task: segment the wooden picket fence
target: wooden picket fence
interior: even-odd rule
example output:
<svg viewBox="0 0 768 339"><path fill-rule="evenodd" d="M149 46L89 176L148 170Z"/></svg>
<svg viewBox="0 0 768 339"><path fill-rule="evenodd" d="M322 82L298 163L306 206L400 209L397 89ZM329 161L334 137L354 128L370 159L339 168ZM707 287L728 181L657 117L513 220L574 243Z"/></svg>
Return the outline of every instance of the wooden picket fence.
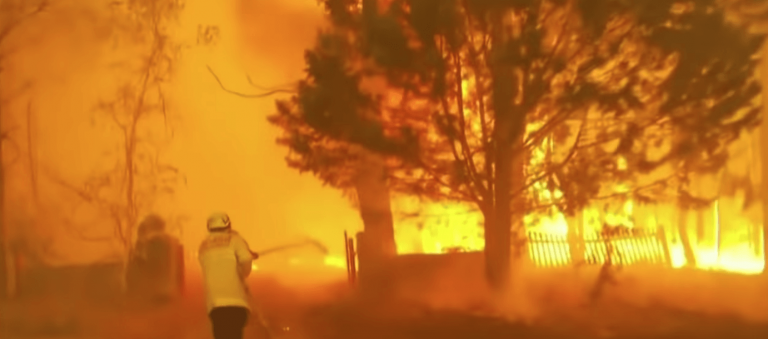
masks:
<svg viewBox="0 0 768 339"><path fill-rule="evenodd" d="M614 263L622 265L669 265L671 261L668 247L663 230L651 231L637 229L633 229L606 236L599 233L589 233L581 237L570 238L565 234L556 234L538 231L527 231L528 251L531 259L539 267L553 267L573 265L599 265L605 262L608 251L608 243L613 246L615 254L613 258Z"/></svg>
<svg viewBox="0 0 768 339"><path fill-rule="evenodd" d="M651 231L639 229L628 229L607 235L596 233L589 233L582 236L569 238L568 234L556 234L534 230L528 230L526 239L529 256L536 266L543 267L557 267L591 265L600 265L605 262L610 244L614 249L613 263L620 265L644 265L667 266L671 264L669 248L662 229ZM344 242L346 251L347 269L349 283L353 285L358 282L360 266L364 266L363 259L359 259L358 255L363 249L359 248L362 234L358 233L355 238L344 232ZM482 259L482 253L474 252L466 253L449 253L440 256L419 254L401 255L393 258L392 262L417 261L430 262L438 266L442 256L446 260L456 260L461 257L469 260Z"/></svg>

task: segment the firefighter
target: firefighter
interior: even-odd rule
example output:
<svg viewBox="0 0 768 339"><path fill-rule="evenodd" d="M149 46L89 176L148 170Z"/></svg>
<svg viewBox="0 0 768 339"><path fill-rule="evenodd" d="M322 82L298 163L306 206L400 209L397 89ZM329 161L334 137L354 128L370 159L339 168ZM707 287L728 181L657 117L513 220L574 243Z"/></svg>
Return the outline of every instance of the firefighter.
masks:
<svg viewBox="0 0 768 339"><path fill-rule="evenodd" d="M251 251L246 241L236 232L231 227L231 223L228 215L224 213L214 213L207 220L208 235L199 247L199 259L202 269L206 296L207 308L213 331L214 339L241 339L251 311L246 280L252 270L252 261L258 258L258 254Z"/></svg>

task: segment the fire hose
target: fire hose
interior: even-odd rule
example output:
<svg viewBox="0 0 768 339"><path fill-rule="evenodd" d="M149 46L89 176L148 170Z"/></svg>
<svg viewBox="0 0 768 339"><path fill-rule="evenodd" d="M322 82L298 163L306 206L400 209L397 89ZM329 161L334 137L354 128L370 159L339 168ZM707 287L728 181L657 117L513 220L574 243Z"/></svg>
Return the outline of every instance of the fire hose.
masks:
<svg viewBox="0 0 768 339"><path fill-rule="evenodd" d="M305 240L298 242L281 245L256 252L252 251L251 252L254 261L255 260L266 255L283 252L285 251L303 247L313 247L324 255L329 253L327 247L317 240L311 239L305 239ZM255 319L258 323L256 325L261 327L264 336L271 339L278 337L276 329L271 326L260 310L255 313ZM253 303L255 304L257 310L260 308L254 299Z"/></svg>
<svg viewBox="0 0 768 339"><path fill-rule="evenodd" d="M327 255L329 252L326 246L316 240L312 239L305 239L305 240L298 242L286 244L278 246L255 252L253 251L251 252L254 260L263 256L303 247L310 247L314 248L320 252L324 255Z"/></svg>

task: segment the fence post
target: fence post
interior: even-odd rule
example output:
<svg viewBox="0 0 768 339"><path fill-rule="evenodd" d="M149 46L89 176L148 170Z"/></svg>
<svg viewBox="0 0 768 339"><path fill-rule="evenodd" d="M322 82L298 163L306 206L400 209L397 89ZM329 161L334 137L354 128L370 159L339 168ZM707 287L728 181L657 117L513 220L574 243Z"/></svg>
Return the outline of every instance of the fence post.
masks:
<svg viewBox="0 0 768 339"><path fill-rule="evenodd" d="M178 295L183 295L185 290L186 284L186 261L185 250L183 244L179 241L177 248L176 254L177 262L176 266L177 270L177 281Z"/></svg>
<svg viewBox="0 0 768 339"><path fill-rule="evenodd" d="M350 284L354 285L357 280L356 257L355 244L353 238L349 238L347 244L349 255L349 266L350 274L349 276Z"/></svg>
<svg viewBox="0 0 768 339"><path fill-rule="evenodd" d="M658 226L657 229L657 233L656 235L663 248L663 252L666 262L667 265L671 266L673 265L671 257L671 253L669 247L669 246L666 235L666 231L664 227L662 226Z"/></svg>
<svg viewBox="0 0 768 339"><path fill-rule="evenodd" d="M530 231L526 231L526 235L530 242L531 242L528 247L527 250L527 254L531 261L535 263L537 262L538 256L536 252L537 248L533 244L536 243L536 237L535 233Z"/></svg>
<svg viewBox="0 0 768 339"><path fill-rule="evenodd" d="M578 234L570 230L568 231L567 237L567 241L569 249L570 259L570 265L580 265L584 261L585 253L585 240L582 234Z"/></svg>
<svg viewBox="0 0 768 339"><path fill-rule="evenodd" d="M348 281L351 285L352 283L352 274L350 258L349 237L347 231L344 231L344 238L345 256L346 268L348 277Z"/></svg>

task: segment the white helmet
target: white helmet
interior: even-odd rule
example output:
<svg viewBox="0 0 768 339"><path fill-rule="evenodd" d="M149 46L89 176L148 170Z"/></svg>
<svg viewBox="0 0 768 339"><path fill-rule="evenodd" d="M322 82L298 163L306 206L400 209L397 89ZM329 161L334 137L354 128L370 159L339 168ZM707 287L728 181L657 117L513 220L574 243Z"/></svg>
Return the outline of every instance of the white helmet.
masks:
<svg viewBox="0 0 768 339"><path fill-rule="evenodd" d="M207 221L207 228L209 231L213 231L226 229L231 227L230 217L225 213L221 213L217 212L210 215Z"/></svg>

